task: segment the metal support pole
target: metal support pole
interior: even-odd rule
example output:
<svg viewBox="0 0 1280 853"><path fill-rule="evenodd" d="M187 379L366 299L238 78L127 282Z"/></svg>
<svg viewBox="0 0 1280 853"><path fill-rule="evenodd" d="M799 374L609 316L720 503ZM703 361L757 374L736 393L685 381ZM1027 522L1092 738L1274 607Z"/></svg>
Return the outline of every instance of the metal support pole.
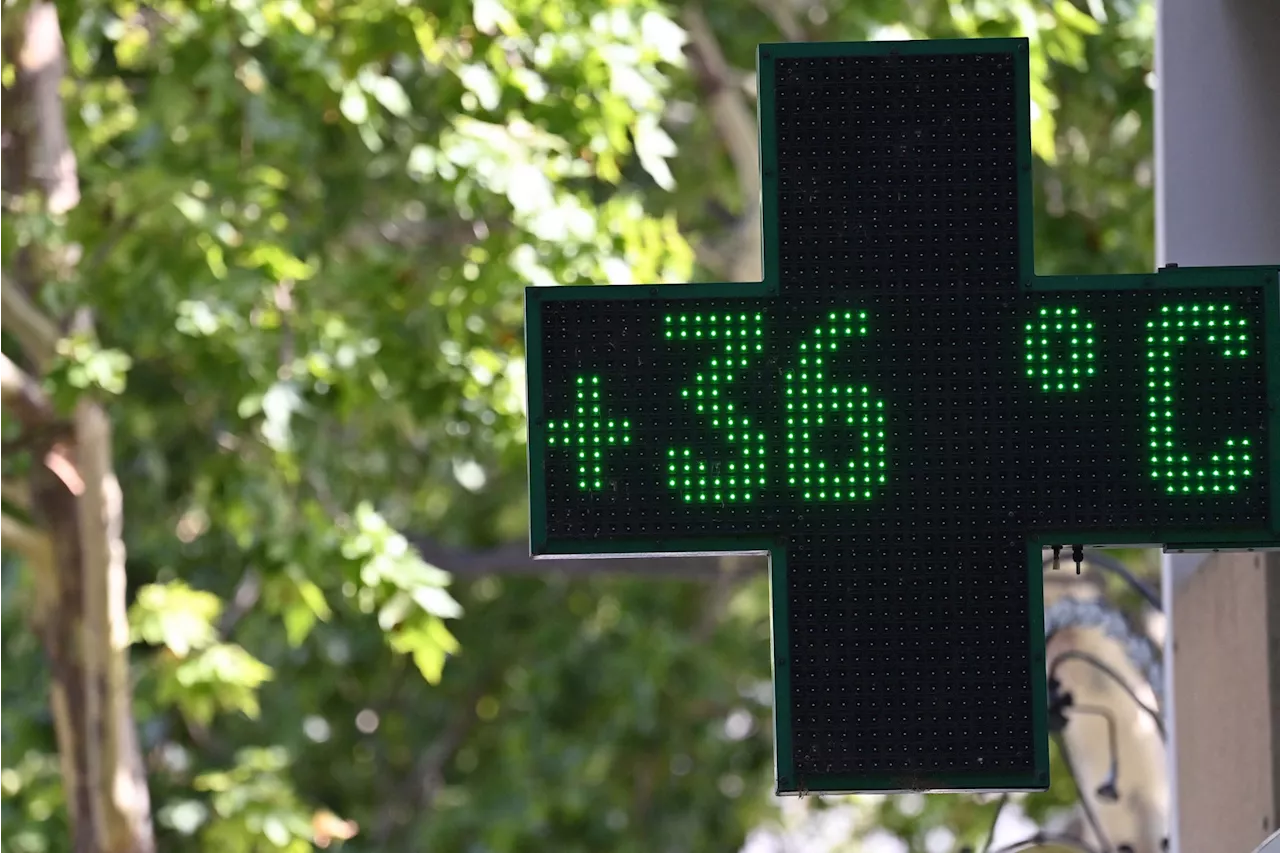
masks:
<svg viewBox="0 0 1280 853"><path fill-rule="evenodd" d="M1169 620L1165 665L1171 790L1170 850L1174 853L1208 853L1252 850L1276 829L1280 811L1280 623L1280 555L1232 554L1203 559L1196 555L1167 555L1163 562L1164 608ZM1280 4L1274 0L1158 0L1156 121L1157 255L1161 265L1274 264L1280 257L1280 28Z"/></svg>

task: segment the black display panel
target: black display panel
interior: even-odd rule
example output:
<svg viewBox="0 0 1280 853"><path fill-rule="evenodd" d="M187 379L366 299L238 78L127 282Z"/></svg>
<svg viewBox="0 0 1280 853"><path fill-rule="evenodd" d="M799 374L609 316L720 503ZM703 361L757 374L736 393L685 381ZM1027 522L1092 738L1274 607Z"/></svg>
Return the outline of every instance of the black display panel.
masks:
<svg viewBox="0 0 1280 853"><path fill-rule="evenodd" d="M1099 536L1167 541L1190 528L1227 532L1266 528L1269 510L1266 374L1262 349L1263 288L1253 287L925 295L859 294L846 297L781 294L773 298L548 302L543 308L543 396L546 414L545 491L547 536L571 539L844 533L908 542L922 536L973 538L1007 533L1022 542L1064 527Z"/></svg>
<svg viewBox="0 0 1280 853"><path fill-rule="evenodd" d="M771 555L778 792L783 793L925 789L1037 790L1048 784L1041 547L1137 543L1229 548L1280 546L1277 458L1280 454L1280 267L1165 269L1150 275L1038 278L1032 269L1028 76L1025 39L764 46L759 51L764 279L755 283L528 289L531 540L534 555L766 551Z"/></svg>

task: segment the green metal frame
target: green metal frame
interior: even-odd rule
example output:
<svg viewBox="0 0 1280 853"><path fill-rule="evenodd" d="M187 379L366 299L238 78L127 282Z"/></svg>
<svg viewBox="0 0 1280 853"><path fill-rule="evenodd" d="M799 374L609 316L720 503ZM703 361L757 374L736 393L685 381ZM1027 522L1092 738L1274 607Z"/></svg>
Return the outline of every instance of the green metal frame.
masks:
<svg viewBox="0 0 1280 853"><path fill-rule="evenodd" d="M1019 279L1027 292L1045 292L1228 287L1264 287L1267 394L1271 415L1269 424L1270 482L1280 485L1280 266L1167 268L1153 274L1100 276L1035 276L1034 268L1028 43L1025 39L977 39L896 42L763 44L758 47L759 134L761 155L763 280L759 282L662 285L526 287L526 337L529 419L530 547L534 557L555 556L760 553L769 555L772 608L771 654L773 670L777 793L928 790L1044 790L1049 784L1047 703L1037 700L1034 709L1035 753L1032 771L1026 774L946 774L944 780L908 779L896 775L796 777L790 698L789 623L785 537L611 541L548 541L545 496L546 414L543 401L542 306L548 301L585 300L689 299L774 296L779 294L777 184L777 140L771 117L775 110L776 64L777 59L861 56L1011 53L1015 58L1016 115L1019 222ZM1280 549L1280 488L1272 488L1269 528L1221 534L1208 530L1123 535L1075 530L1040 534L1026 544L1029 602L1043 602L1043 548L1063 544L1162 546L1171 551ZM1047 696L1043 607L1029 607L1030 681L1036 696Z"/></svg>

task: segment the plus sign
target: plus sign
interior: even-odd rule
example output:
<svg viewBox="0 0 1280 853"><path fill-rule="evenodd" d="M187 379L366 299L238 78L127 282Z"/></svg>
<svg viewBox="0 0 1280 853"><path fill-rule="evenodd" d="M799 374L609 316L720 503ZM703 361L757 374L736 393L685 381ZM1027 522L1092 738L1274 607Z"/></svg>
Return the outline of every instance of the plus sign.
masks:
<svg viewBox="0 0 1280 853"><path fill-rule="evenodd" d="M630 420L623 418L613 418L603 405L599 375L579 375L574 382L572 411L569 417L561 421L548 421L546 443L551 447L559 446L571 449L575 459L579 490L599 490L604 488L606 457L616 446L630 443Z"/></svg>
<svg viewBox="0 0 1280 853"><path fill-rule="evenodd" d="M778 793L929 789L1040 790L1049 785L1041 554L1052 546L1137 544L1228 549L1280 547L1280 267L1166 269L1151 275L1039 277L1033 271L1027 46L1024 40L764 45L759 49L764 277L759 283L528 289L531 538L534 555L761 551L770 554ZM572 418L578 375L597 376L617 419L627 418L631 444L612 451L598 488L550 424Z"/></svg>

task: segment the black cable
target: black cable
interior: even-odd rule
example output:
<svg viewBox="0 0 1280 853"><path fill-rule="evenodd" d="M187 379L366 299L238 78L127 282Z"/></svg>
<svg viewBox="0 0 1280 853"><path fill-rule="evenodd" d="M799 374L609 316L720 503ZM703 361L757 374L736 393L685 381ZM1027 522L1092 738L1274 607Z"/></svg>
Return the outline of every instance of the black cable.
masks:
<svg viewBox="0 0 1280 853"><path fill-rule="evenodd" d="M1015 853L1046 844L1070 847L1081 853L1113 853L1098 817L1085 795L1081 792L1080 801L1087 820L1103 848L1100 850L1091 846L1081 839L1071 836L1040 831L1033 835L997 849L992 848L999 819L1009 799L1007 791L999 796L981 853ZM1078 707L1073 704L1069 694L1063 694L1059 712L1074 711L1103 716L1109 724L1109 742L1111 749L1111 776L1113 780L1118 760L1114 717L1105 709L1088 706ZM1064 739L1056 734L1063 760L1076 788L1080 790L1080 779ZM964 853L972 853L972 847L962 847Z"/></svg>
<svg viewBox="0 0 1280 853"><path fill-rule="evenodd" d="M1121 578L1155 610L1162 611L1163 607L1159 593L1133 574L1123 563L1101 551L1089 549L1085 553L1085 560L1104 570L1112 572Z"/></svg>
<svg viewBox="0 0 1280 853"><path fill-rule="evenodd" d="M1106 555L1100 551L1092 549L1084 549L1082 557L1082 562L1114 574L1119 577L1136 592L1155 610L1162 611L1162 603L1160 597L1155 590L1138 578L1119 561ZM1055 566L1058 560L1055 552L1055 556L1043 559L1043 567L1047 569ZM1059 551L1062 546L1055 546Z"/></svg>
<svg viewBox="0 0 1280 853"><path fill-rule="evenodd" d="M997 849L992 848L999 819L1010 795L1006 792L1001 794L996 804L981 853L1016 853L1047 844L1069 847L1080 853L1113 853L1099 820L1087 798L1081 793L1080 802L1092 830L1103 846L1101 850L1074 836L1038 831L1033 835ZM1112 773L1113 780L1117 763L1115 721L1107 709L1090 706L1075 707L1069 694L1062 694L1061 710L1100 715L1106 718L1109 724ZM1066 744L1059 733L1058 738L1059 748L1068 772L1079 792L1080 780ZM960 853L973 853L973 848L966 845Z"/></svg>
<svg viewBox="0 0 1280 853"><path fill-rule="evenodd" d="M1034 847L1051 844L1063 847L1069 847L1081 853L1100 853L1097 849L1092 847L1080 839L1061 834L1039 832L1029 837L989 852L992 853L1018 853Z"/></svg>
<svg viewBox="0 0 1280 853"><path fill-rule="evenodd" d="M1115 853L1102 827L1101 822L1089 798L1081 792L1079 799L1087 821L1095 836L1101 845L1102 853ZM1065 739L1059 733L1057 737L1060 753L1068 771L1079 790L1080 786L1079 782L1080 778Z"/></svg>
<svg viewBox="0 0 1280 853"><path fill-rule="evenodd" d="M989 853L994 842L997 824L1003 810L1008 801L1009 796L1007 792L1001 794L997 802L990 825L985 842L982 848L982 853Z"/></svg>
<svg viewBox="0 0 1280 853"><path fill-rule="evenodd" d="M1106 675L1121 688L1142 711L1153 721L1162 740L1166 740L1166 732L1160 712L1148 705L1139 698L1134 689L1116 670L1095 655L1079 649L1070 649L1059 654L1051 661L1048 670L1048 678L1053 678L1060 665L1070 660L1078 660L1088 663Z"/></svg>

